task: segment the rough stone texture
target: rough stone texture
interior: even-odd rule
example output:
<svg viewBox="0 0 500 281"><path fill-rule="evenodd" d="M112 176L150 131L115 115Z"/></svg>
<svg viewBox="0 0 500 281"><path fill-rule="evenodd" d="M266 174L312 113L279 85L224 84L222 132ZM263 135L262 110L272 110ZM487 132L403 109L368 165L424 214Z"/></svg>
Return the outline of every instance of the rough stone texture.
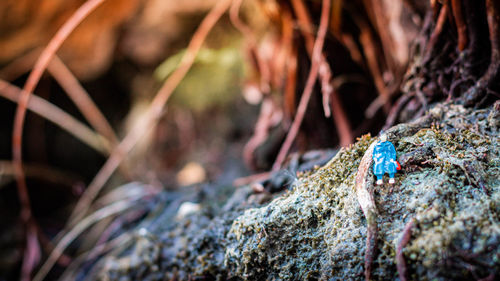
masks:
<svg viewBox="0 0 500 281"><path fill-rule="evenodd" d="M286 191L271 195L255 194L247 187L236 190L232 196L219 196L227 193L218 191L194 200L202 205L201 211L175 218L176 205L165 205L170 215L161 214L164 226L148 228L154 238L142 235L133 240L133 246L119 254L109 255L96 264L87 278L92 279L97 276L102 280L168 280L176 279L225 280L363 280L366 222L354 192L354 180L361 157L374 138L364 137L350 147L342 150L326 165L314 171L304 173L293 182ZM396 184L374 187L374 197L378 211L377 222L379 230L377 252L372 275L375 280L394 280L398 278L395 261L396 247L406 222L416 219L409 242L403 251L406 260L410 280L476 280L488 277L492 280L500 275L500 175L499 116L500 102L490 109L473 110L454 105L438 105L426 116L412 124L401 124L387 131L389 138L394 144L404 168L396 176Z"/></svg>

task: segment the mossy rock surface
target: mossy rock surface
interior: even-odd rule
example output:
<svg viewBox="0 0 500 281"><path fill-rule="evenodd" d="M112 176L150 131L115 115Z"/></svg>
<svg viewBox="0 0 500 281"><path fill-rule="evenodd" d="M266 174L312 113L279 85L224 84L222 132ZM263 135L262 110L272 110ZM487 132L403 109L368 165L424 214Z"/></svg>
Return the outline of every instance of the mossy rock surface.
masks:
<svg viewBox="0 0 500 281"><path fill-rule="evenodd" d="M87 278L98 277L103 280L189 280L227 280L364 280L364 259L367 223L356 197L355 178L361 158L375 138L363 137L352 146L341 150L327 165L296 178L286 191L272 195L254 194L249 187L240 188L230 195L219 190L194 200L202 206L200 210L182 217L176 216L172 203L166 204L161 227L153 225L148 229L153 237L136 235L132 246L122 253L105 256L93 269L96 274ZM411 220L415 221L410 240L403 250L407 265L410 280L469 280L500 277L500 188L499 103L489 109L473 110L454 105L438 105L426 116L412 124L401 124L386 131L394 145L403 168L396 176L396 184L372 187L377 208L378 241L372 276L374 280L398 280L395 257L396 247L405 226Z"/></svg>

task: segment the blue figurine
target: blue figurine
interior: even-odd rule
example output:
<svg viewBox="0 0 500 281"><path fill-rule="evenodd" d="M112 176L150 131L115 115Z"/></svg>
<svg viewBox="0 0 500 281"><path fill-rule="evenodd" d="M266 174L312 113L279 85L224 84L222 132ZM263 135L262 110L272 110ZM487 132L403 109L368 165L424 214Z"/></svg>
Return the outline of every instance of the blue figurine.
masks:
<svg viewBox="0 0 500 281"><path fill-rule="evenodd" d="M390 178L389 181L390 184L394 184L395 182L394 178L395 174L400 167L398 162L396 160L396 151L394 146L391 142L387 141L387 137L384 133L380 138L380 140L375 146L373 152L373 161L374 159L373 171L377 179L376 184L380 186L383 182L383 174L388 173Z"/></svg>

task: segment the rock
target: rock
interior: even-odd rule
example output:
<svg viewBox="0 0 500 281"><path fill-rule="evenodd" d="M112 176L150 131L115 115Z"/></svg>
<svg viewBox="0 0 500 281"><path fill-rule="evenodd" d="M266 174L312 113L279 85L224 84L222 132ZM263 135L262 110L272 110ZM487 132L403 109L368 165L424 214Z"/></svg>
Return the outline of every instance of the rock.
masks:
<svg viewBox="0 0 500 281"><path fill-rule="evenodd" d="M97 275L87 275L87 279L116 280L121 279L140 280L199 280L363 280L365 243L367 232L367 224L359 205L354 188L356 172L362 156L374 139L366 136L348 148L343 148L324 166L314 171L306 172L294 181L289 189L272 195L272 200L255 200L250 187L239 188L229 197L219 196L228 193L218 190L200 200L202 211L187 216L181 221L165 220L167 226L151 230L159 240L150 240L150 247L144 247L144 238L136 238L132 247L118 255L107 255L93 267ZM401 249L410 280L471 280L499 276L500 272L500 140L498 122L492 121L495 109L473 110L454 105L438 105L427 116L411 124L401 124L386 131L396 148L398 157L404 157L414 168L405 167L396 174L396 184L372 187L377 210L378 242L372 275L374 280L396 280L398 276L396 265L396 249L406 224L413 220L413 227L409 229L408 243ZM150 253L158 246L160 254L152 258ZM413 153L420 150L426 152L425 157Z"/></svg>

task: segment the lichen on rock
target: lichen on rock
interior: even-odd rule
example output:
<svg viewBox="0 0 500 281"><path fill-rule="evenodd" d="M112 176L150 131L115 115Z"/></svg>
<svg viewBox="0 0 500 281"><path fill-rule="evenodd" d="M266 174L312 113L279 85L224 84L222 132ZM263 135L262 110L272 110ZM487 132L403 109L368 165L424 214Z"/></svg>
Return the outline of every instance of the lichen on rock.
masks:
<svg viewBox="0 0 500 281"><path fill-rule="evenodd" d="M325 166L298 177L286 191L269 196L252 194L250 187L240 189L218 206L199 201L206 209L196 214L190 214L180 221L174 221L157 233L161 250L154 269L157 274L153 275L151 265L142 268L139 276L136 268L125 265L102 268L99 274L102 280L122 276L169 280L174 277L182 280L195 277L223 280L363 280L365 241L367 233L367 223L356 197L355 177L362 156L374 139L366 135L350 147L344 148ZM500 185L499 108L498 104L488 109L475 110L456 105L438 105L425 116L411 124L401 124L385 132L394 144L404 169L396 174L396 185L371 186L377 210L378 241L372 276L373 280L394 280L398 278L396 267L396 249L406 224L413 220L409 241L402 250L410 280L473 280L500 275ZM151 251L137 251L137 244L134 250L124 251L120 256L107 256L101 264L112 260L114 265L133 254L140 260L151 260L144 256Z"/></svg>

